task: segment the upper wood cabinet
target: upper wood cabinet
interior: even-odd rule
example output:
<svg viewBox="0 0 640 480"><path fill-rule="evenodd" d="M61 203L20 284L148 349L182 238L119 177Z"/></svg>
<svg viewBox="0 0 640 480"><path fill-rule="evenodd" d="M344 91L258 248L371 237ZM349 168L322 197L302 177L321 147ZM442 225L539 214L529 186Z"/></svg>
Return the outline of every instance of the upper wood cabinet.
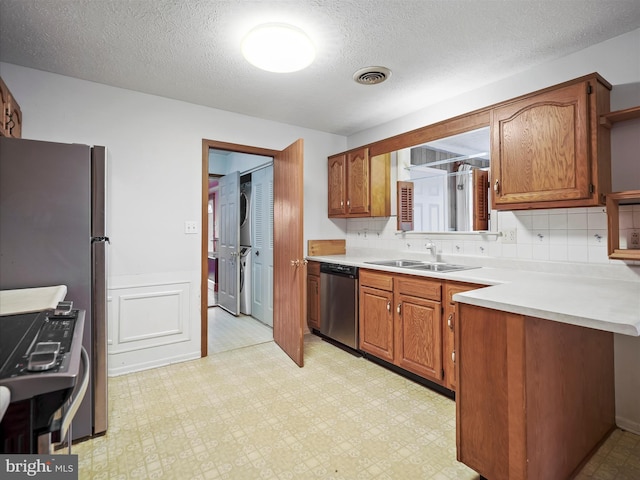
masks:
<svg viewBox="0 0 640 480"><path fill-rule="evenodd" d="M534 93L494 107L491 111L491 147L493 207L497 209L552 208L583 206L592 206L604 203L604 196L611 191L610 141L609 130L599 123L600 115L609 111L609 93L611 86L596 73L588 76Z"/></svg>
<svg viewBox="0 0 640 480"><path fill-rule="evenodd" d="M2 109L0 113L0 136L21 138L22 116L21 108L0 76L0 100Z"/></svg>
<svg viewBox="0 0 640 480"><path fill-rule="evenodd" d="M490 177L492 209L505 210L580 207L604 205L606 195L611 192L611 158L610 123L635 116L635 111L623 112L609 118L611 85L596 72L588 75L411 131L365 145L329 158L329 217L345 217L390 216L389 189L389 167L376 169L379 159L382 165L390 165L390 153L484 128L489 126L491 139ZM410 225L410 218L399 220L398 230L406 230ZM487 204L486 198L480 198L475 202L480 206ZM377 179L377 171L385 173L384 181ZM399 216L405 214L399 202ZM472 228L483 230L480 224Z"/></svg>
<svg viewBox="0 0 640 480"><path fill-rule="evenodd" d="M620 248L620 209L619 207L620 203L640 204L640 189L633 191L628 191L611 193L607 195L608 236L608 255L610 259L629 260L640 260L640 249L627 247L628 248Z"/></svg>
<svg viewBox="0 0 640 480"><path fill-rule="evenodd" d="M329 217L336 216L344 216L346 213L347 198L346 169L346 153L341 155L330 157L328 163L328 213Z"/></svg>
<svg viewBox="0 0 640 480"><path fill-rule="evenodd" d="M328 161L328 217L357 217L390 216L390 154L379 155L370 158L368 148L363 148L330 157Z"/></svg>
<svg viewBox="0 0 640 480"><path fill-rule="evenodd" d="M612 193L608 194L606 199L608 222L608 254L610 259L635 260L640 260L640 249L620 248L620 229L619 206L622 203L640 204L640 190L632 190ZM600 124L610 129L614 123L640 118L640 106L630 108L609 113L600 117Z"/></svg>

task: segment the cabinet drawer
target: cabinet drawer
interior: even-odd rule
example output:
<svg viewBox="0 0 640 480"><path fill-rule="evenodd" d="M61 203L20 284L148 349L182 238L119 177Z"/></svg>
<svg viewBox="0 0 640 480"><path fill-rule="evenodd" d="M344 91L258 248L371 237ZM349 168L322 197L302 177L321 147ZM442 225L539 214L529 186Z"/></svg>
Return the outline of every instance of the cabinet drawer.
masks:
<svg viewBox="0 0 640 480"><path fill-rule="evenodd" d="M359 276L361 286L368 286L372 288L389 291L393 291L393 276L386 273L367 270L360 269Z"/></svg>
<svg viewBox="0 0 640 480"><path fill-rule="evenodd" d="M397 289L398 293L431 300L440 301L441 299L441 282L436 280L405 276L396 276L397 284Z"/></svg>
<svg viewBox="0 0 640 480"><path fill-rule="evenodd" d="M457 283L445 283L444 287L445 291L444 295L445 297L445 301L449 303L455 303L452 298L454 294L460 293L485 287L484 285L480 285Z"/></svg>
<svg viewBox="0 0 640 480"><path fill-rule="evenodd" d="M307 273L308 275L312 275L319 276L320 274L320 263L318 262L312 261L307 264Z"/></svg>

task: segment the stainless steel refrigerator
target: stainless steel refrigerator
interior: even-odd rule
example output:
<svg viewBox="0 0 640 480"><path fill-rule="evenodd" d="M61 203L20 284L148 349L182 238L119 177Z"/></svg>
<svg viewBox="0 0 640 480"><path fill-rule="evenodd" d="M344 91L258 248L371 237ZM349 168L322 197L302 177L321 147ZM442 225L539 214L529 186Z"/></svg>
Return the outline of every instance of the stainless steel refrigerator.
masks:
<svg viewBox="0 0 640 480"><path fill-rule="evenodd" d="M77 439L104 433L107 428L107 363L106 266L107 242L105 207L106 199L106 153L104 147L75 144L65 144L0 137L0 290L57 285L66 285L68 290L66 300L74 301L74 307L86 311L83 345L89 354L92 368L89 388L72 424L72 438Z"/></svg>

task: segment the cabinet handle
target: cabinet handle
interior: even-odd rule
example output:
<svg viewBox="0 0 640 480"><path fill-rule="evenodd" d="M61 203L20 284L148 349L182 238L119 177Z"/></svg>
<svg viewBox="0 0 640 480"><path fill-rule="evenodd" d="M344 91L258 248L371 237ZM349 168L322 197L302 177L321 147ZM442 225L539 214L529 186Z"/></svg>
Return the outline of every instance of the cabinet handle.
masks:
<svg viewBox="0 0 640 480"><path fill-rule="evenodd" d="M387 303L387 309L389 313L391 309L391 303L389 300Z"/></svg>
<svg viewBox="0 0 640 480"><path fill-rule="evenodd" d="M455 363L455 352L456 354L455 349L453 352L452 350L451 356L452 362Z"/></svg>
<svg viewBox="0 0 640 480"><path fill-rule="evenodd" d="M453 317L453 313L450 313L447 320L447 325L449 329L453 331L454 330Z"/></svg>
<svg viewBox="0 0 640 480"><path fill-rule="evenodd" d="M350 200L347 200L347 207L350 207Z"/></svg>
<svg viewBox="0 0 640 480"><path fill-rule="evenodd" d="M496 194L499 194L500 188L499 184L499 180L496 180L494 186L494 190Z"/></svg>
<svg viewBox="0 0 640 480"><path fill-rule="evenodd" d="M401 305L403 304L399 303L397 307L397 312L400 316L401 312Z"/></svg>

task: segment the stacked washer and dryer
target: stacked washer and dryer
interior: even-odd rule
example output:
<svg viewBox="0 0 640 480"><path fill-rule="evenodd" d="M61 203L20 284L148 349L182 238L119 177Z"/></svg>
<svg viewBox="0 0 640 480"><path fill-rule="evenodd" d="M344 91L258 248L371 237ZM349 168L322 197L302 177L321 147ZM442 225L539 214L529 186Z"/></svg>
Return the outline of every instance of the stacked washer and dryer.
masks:
<svg viewBox="0 0 640 480"><path fill-rule="evenodd" d="M251 263L251 233L252 223L251 212L252 210L251 181L241 183L240 190L240 256L240 313L247 315L251 315L252 298Z"/></svg>

